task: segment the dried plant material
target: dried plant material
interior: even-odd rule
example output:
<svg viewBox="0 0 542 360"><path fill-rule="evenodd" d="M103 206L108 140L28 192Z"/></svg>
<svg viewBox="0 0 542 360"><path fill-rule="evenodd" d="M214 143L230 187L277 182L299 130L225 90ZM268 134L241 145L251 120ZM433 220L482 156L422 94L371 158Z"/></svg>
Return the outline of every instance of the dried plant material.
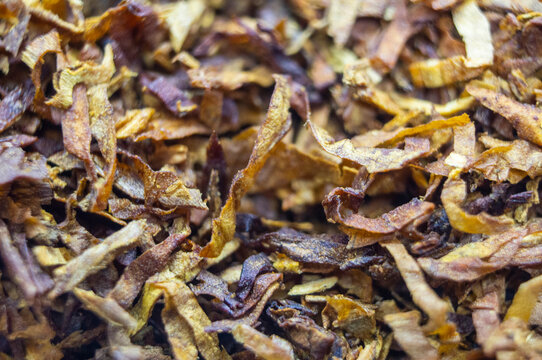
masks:
<svg viewBox="0 0 542 360"><path fill-rule="evenodd" d="M438 11L439 10L444 10L449 8L453 6L459 2L459 0L426 0L425 2L426 4L431 6L431 8Z"/></svg>
<svg viewBox="0 0 542 360"><path fill-rule="evenodd" d="M54 248L47 246L36 246L31 249L38 262L41 266L45 267L63 265L67 263L66 259L70 257L68 252L66 248Z"/></svg>
<svg viewBox="0 0 542 360"><path fill-rule="evenodd" d="M452 13L454 24L458 32L461 36L465 44L467 56L466 67L473 68L493 64L493 47L489 21L478 6L476 1L472 0L468 0L453 8Z"/></svg>
<svg viewBox="0 0 542 360"><path fill-rule="evenodd" d="M150 277L146 282L143 288L141 297L136 305L132 309L132 313L138 322L137 326L134 332L140 330L147 322L151 314L152 309L162 294L162 290L153 286L153 282L162 282L171 281L177 279L186 282L193 280L203 267L203 259L197 253L190 252L179 251L172 255L162 271Z"/></svg>
<svg viewBox="0 0 542 360"><path fill-rule="evenodd" d="M529 235L538 234L541 230L541 222L534 222L522 227L514 227L506 231L502 231L479 242L468 243L454 250L443 257L437 260L429 258L423 258L417 259L421 267L429 274L434 277L443 278L453 281L471 281L479 278L489 273L494 272L507 266L514 258L515 253L518 251L522 240Z"/></svg>
<svg viewBox="0 0 542 360"><path fill-rule="evenodd" d="M104 171L105 175L103 179L98 179L93 185L92 195L90 207L92 211L99 211L104 210L107 206L107 200L112 190L117 161L116 156L116 138L115 129L113 121L113 110L111 105L108 100L107 86L104 84L91 87L87 92L89 103L88 111L90 115L89 123L92 136L97 139L98 145L103 156L106 164Z"/></svg>
<svg viewBox="0 0 542 360"><path fill-rule="evenodd" d="M271 73L264 67L256 67L247 71L243 71L239 64L234 63L221 69L201 67L189 70L188 73L191 81L191 85L199 88L210 89L235 90L247 84L251 84L251 83L266 87L272 85L274 80Z"/></svg>
<svg viewBox="0 0 542 360"><path fill-rule="evenodd" d="M444 104L436 104L429 101L411 97L407 97L397 94L393 94L393 100L396 104L396 106L407 111L421 111L427 115L430 115L435 112L444 116L450 116L471 109L476 101L472 96L459 97Z"/></svg>
<svg viewBox="0 0 542 360"><path fill-rule="evenodd" d="M35 6L30 7L29 11L31 15L47 23L49 23L57 27L62 30L66 30L67 31L75 34L79 34L83 32L82 27L74 24L70 22L64 20L55 13L49 10L44 8L40 5L33 4Z"/></svg>
<svg viewBox="0 0 542 360"><path fill-rule="evenodd" d="M247 166L240 172L236 176L231 186L227 201L221 211L219 218L213 220L213 233L211 241L206 247L202 249L201 255L207 257L217 257L222 250L225 244L232 240L235 229L235 216L236 212L239 207L242 196L246 193L254 182L254 178L264 165L272 150L289 129L291 125L289 113L291 91L287 78L280 76L275 76L276 84L269 108L266 119L261 126Z"/></svg>
<svg viewBox="0 0 542 360"><path fill-rule="evenodd" d="M355 0L331 0L327 12L327 20L329 24L327 32L334 40L335 44L342 46L346 43L349 37L357 15L357 9L359 1Z"/></svg>
<svg viewBox="0 0 542 360"><path fill-rule="evenodd" d="M377 262L382 258L362 249L349 249L347 246L347 239L343 236L332 235L322 236L312 236L290 229L284 228L277 232L273 233L267 233L256 240L268 249L275 250L293 260L320 272L329 272L335 269L339 268L343 270L353 267L370 264L370 263ZM294 270L299 265L293 264Z"/></svg>
<svg viewBox="0 0 542 360"><path fill-rule="evenodd" d="M355 175L354 170L345 166L341 166L335 162L330 160L319 154L313 154L303 151L297 146L280 142L276 146L273 156L268 161L257 177L255 187L261 191L284 188L289 186L296 181L308 181L313 183L317 189L328 184L332 184L340 186L346 186L351 183ZM304 196L302 200L309 201ZM231 157L226 155L228 159Z"/></svg>
<svg viewBox="0 0 542 360"><path fill-rule="evenodd" d="M329 277L311 281L302 284L296 285L289 290L288 295L293 296L297 296L311 294L321 292L328 289L332 288L337 282L338 278L333 276L334 277Z"/></svg>
<svg viewBox="0 0 542 360"><path fill-rule="evenodd" d="M517 131L519 136L524 139L532 142L537 145L542 146L542 110L529 104L523 104L495 91L473 85L469 85L466 89L473 96L484 106L501 115L512 124Z"/></svg>
<svg viewBox="0 0 542 360"><path fill-rule="evenodd" d="M542 323L539 276L542 261L542 224L540 220L542 63L542 9L537 0L323 0L258 1L186 0L154 1L0 0L0 256L2 264L0 284L0 358L11 359L332 359L438 358L539 359L542 343L537 327Z"/></svg>
<svg viewBox="0 0 542 360"><path fill-rule="evenodd" d="M209 134L210 132L209 128L203 124L192 119L185 119L181 121L168 114L158 113L153 116L149 121L143 131L135 135L135 141L143 141L148 139L152 139L157 141L164 140L173 140L186 138L195 135L200 135Z"/></svg>
<svg viewBox="0 0 542 360"><path fill-rule="evenodd" d="M538 276L521 284L517 291L511 304L507 311L504 319L517 318L521 319L526 323L528 323L532 315L541 293L542 289L542 276Z"/></svg>
<svg viewBox="0 0 542 360"><path fill-rule="evenodd" d="M371 303L373 298L372 279L370 276L358 269L353 269L343 273L339 276L338 285L348 290L346 294L352 294L358 297L362 301L366 303Z"/></svg>
<svg viewBox="0 0 542 360"><path fill-rule="evenodd" d="M409 67L410 75L415 86L421 87L436 88L456 83L456 82L469 80L477 77L483 73L484 69L483 67L468 66L469 60L462 56L458 56L444 59L431 59L413 63Z"/></svg>
<svg viewBox="0 0 542 360"><path fill-rule="evenodd" d="M181 49L189 32L196 22L198 22L205 9L205 3L200 0L190 0L192 1L179 2L170 8L163 9L165 19L169 29L172 47L174 51L178 53Z"/></svg>
<svg viewBox="0 0 542 360"><path fill-rule="evenodd" d="M340 194L332 193L326 199L323 204L328 219L346 226L363 232L370 235L385 235L392 234L402 229L412 222L429 214L434 210L434 204L417 199L412 199L409 203L402 205L387 213L383 214L379 217L374 219L349 211L348 209L353 210L348 198L342 198ZM350 214L344 217L343 213Z"/></svg>
<svg viewBox="0 0 542 360"><path fill-rule="evenodd" d="M243 324L239 324L233 328L232 333L235 339L249 349L256 355L266 360L273 360L294 359L294 355L291 350L282 346L282 344L274 339L270 338L247 325Z"/></svg>
<svg viewBox="0 0 542 360"><path fill-rule="evenodd" d="M425 155L429 152L429 143L425 139L409 138L405 139L405 149L389 149L361 147L355 147L351 140L347 139L336 141L323 129L308 121L313 134L318 142L326 152L336 156L366 167L370 173L384 172L399 169L403 167L410 162Z"/></svg>
<svg viewBox="0 0 542 360"><path fill-rule="evenodd" d="M72 289L76 286L88 276L95 273L103 268L118 255L138 245L138 243L145 234L146 220L139 220L130 223L124 228L111 235L99 244L89 248L78 256L72 259L65 265L54 270L55 280L55 286L48 295L51 299L63 293Z"/></svg>
<svg viewBox="0 0 542 360"><path fill-rule="evenodd" d="M238 284L237 296L240 300L244 301L247 297L252 289L255 282L257 276L264 272L271 271L273 268L271 263L265 254L261 253L260 254L254 255L247 258L243 263Z"/></svg>
<svg viewBox="0 0 542 360"><path fill-rule="evenodd" d="M151 276L158 272L166 265L166 261L181 243L186 238L181 234L173 234L159 244L155 245L130 263L117 283L108 296L116 301L125 308L129 306L136 297L145 281Z"/></svg>
<svg viewBox="0 0 542 360"><path fill-rule="evenodd" d="M455 169L449 176L443 187L441 198L448 217L453 227L460 230L468 233L481 234L495 234L506 230L510 228L514 225L514 220L505 215L493 216L484 212L474 215L469 213L461 207L467 196L467 187L465 182L459 177L460 171Z"/></svg>
<svg viewBox="0 0 542 360"><path fill-rule="evenodd" d="M184 283L177 281L155 283L154 286L164 291L166 306L163 313L164 321L168 330L168 334L172 339L173 349L176 359L185 359L185 344L188 340L197 348L196 353L199 352L204 359L228 359L229 357L225 351L220 348L217 335L205 332L204 328L212 323L199 305L194 295ZM180 329L180 333L192 338L191 340L178 337L175 331L170 330ZM181 327L189 327L189 333Z"/></svg>
<svg viewBox="0 0 542 360"><path fill-rule="evenodd" d="M10 147L1 153L0 154L0 160L5 171L2 171L0 177L0 185L8 185L17 180L39 181L45 179L47 176L47 170L42 158L34 159L27 157L22 149L18 147Z"/></svg>
<svg viewBox="0 0 542 360"><path fill-rule="evenodd" d="M345 67L343 75L343 83L349 86L362 88L367 88L376 85L382 81L382 77L371 65L369 59L364 58L354 63L349 64Z"/></svg>
<svg viewBox="0 0 542 360"><path fill-rule="evenodd" d="M0 132L4 131L20 118L22 114L26 111L32 102L34 91L30 83L21 85L11 91L4 97L0 103Z"/></svg>
<svg viewBox="0 0 542 360"><path fill-rule="evenodd" d="M237 308L241 305L234 297L228 288L228 284L223 280L219 277L206 271L201 271L196 278L199 283L191 286L191 289L194 294L198 296L201 295L208 295L213 297L217 300L223 302L231 308Z"/></svg>
<svg viewBox="0 0 542 360"><path fill-rule="evenodd" d="M470 122L467 113L447 119L437 119L424 124L409 128L400 128L393 131L371 131L359 136L353 138L352 141L355 145L374 146L392 146L408 137L429 135L439 130L453 127L466 125Z"/></svg>
<svg viewBox="0 0 542 360"><path fill-rule="evenodd" d="M479 344L484 344L490 336L499 326L501 321L499 316L500 312L500 306L497 291L490 291L481 298L477 298L475 302L471 305L473 325L476 330L476 339Z"/></svg>
<svg viewBox="0 0 542 360"><path fill-rule="evenodd" d="M292 273L301 274L303 273L302 268L302 264L299 262L291 259L287 256L279 253L277 256L276 260L273 261L273 267L278 271L282 273Z"/></svg>
<svg viewBox="0 0 542 360"><path fill-rule="evenodd" d="M114 300L110 298L102 298L98 296L91 291L88 291L77 288L75 288L73 292L86 308L92 311L112 324L120 325L124 327L128 330L134 329L136 325L136 321L132 316L119 306L119 304Z"/></svg>
<svg viewBox="0 0 542 360"><path fill-rule="evenodd" d="M329 327L329 322L335 328L339 328L349 334L365 341L370 341L376 331L375 310L359 301L353 299L342 295L334 295L326 299L327 304L322 313L324 326Z"/></svg>
<svg viewBox="0 0 542 360"><path fill-rule="evenodd" d="M500 327L494 331L486 342L483 347L484 355L490 357L497 357L508 356L512 358L521 358L525 353L529 357L536 357L540 356L540 346L542 343L542 338L538 335L530 330L525 322L517 318L511 318L501 323Z"/></svg>
<svg viewBox="0 0 542 360"><path fill-rule="evenodd" d="M97 176L94 164L91 158L90 148L91 138L91 134L89 114L89 106L86 93L86 89L84 85L77 85L73 90L73 101L70 107L66 112L62 122L62 130L65 150L82 160L91 179L95 181Z"/></svg>
<svg viewBox="0 0 542 360"><path fill-rule="evenodd" d="M396 262L398 268L412 296L414 303L427 313L431 322L428 326L438 330L442 337L448 337L454 333L455 329L454 325L447 322L447 314L450 309L449 304L440 298L429 285L425 282L422 271L416 261L409 255L404 246L398 240L393 240L382 244L390 253Z"/></svg>
<svg viewBox="0 0 542 360"><path fill-rule="evenodd" d="M13 243L11 236L4 222L0 220L0 252L2 260L6 267L9 275L13 278L15 282L21 289L25 298L28 302L33 303L35 298L42 295L49 290L51 286L51 282L49 277L42 274L36 274L30 266L26 266L25 261L26 259L20 253Z"/></svg>
<svg viewBox="0 0 542 360"><path fill-rule="evenodd" d="M496 182L508 181L514 184L519 182L527 176L531 178L535 178L542 175L542 171L540 166L542 159L542 152L540 148L526 141L521 139L510 142L499 140L482 135L478 140L489 148L484 152L469 166L483 173L486 178Z"/></svg>
<svg viewBox="0 0 542 360"><path fill-rule="evenodd" d="M375 53L371 58L371 61L374 66L382 72L389 72L395 65L404 46L413 32L413 29L409 19L405 1L399 0L394 2L394 15L393 19L384 32L379 45Z"/></svg>
<svg viewBox="0 0 542 360"><path fill-rule="evenodd" d="M265 289L265 292L261 293L259 300L248 314L236 320L220 320L214 322L204 330L208 332L230 332L236 326L240 324L245 324L253 326L258 322L258 319L262 313L266 304L274 293L279 287L280 283L275 280L281 280L281 276L276 276L270 280L274 280L265 285L260 289Z"/></svg>
<svg viewBox="0 0 542 360"><path fill-rule="evenodd" d="M9 17L16 17L16 22L7 32L3 31L0 41L0 48L12 56L17 56L19 49L23 41L30 19L30 15L27 8L21 3L13 2L7 6L9 8L11 4L13 8L18 7L18 9L6 9L1 12L10 12L14 10L19 13L17 14L11 13Z"/></svg>
<svg viewBox="0 0 542 360"><path fill-rule="evenodd" d="M126 115L115 123L116 133L116 137L119 139L127 138L141 132L147 127L147 125L153 116L155 112L154 108L147 108L143 109L139 109L135 110L127 111Z"/></svg>
<svg viewBox="0 0 542 360"><path fill-rule="evenodd" d="M145 206L142 210L146 210L154 206L160 206L171 209L169 213L173 212L178 207L191 207L206 210L207 208L198 189L192 188L188 188L178 176L170 171L155 171L137 155L125 154L133 166L133 169L123 164L122 171L126 177L121 181L117 182L121 190L138 200L144 200ZM159 214L162 209L156 208Z"/></svg>
<svg viewBox="0 0 542 360"><path fill-rule="evenodd" d="M266 296L271 296L269 289L273 287L274 288L280 284L282 279L282 274L274 273L266 273L261 275L256 278L255 283L250 294L244 302L243 306L233 311L226 311L234 318L239 318L244 315L252 309L253 312L255 309L262 308L263 304L261 304L262 300L264 303L268 300L264 300Z"/></svg>
<svg viewBox="0 0 542 360"><path fill-rule="evenodd" d="M419 311L409 311L411 312L389 314L385 316L384 320L392 329L394 334L394 338L411 358L415 359L419 358L430 359L438 359L439 355L437 350L424 335L423 331L419 324L421 317Z"/></svg>
<svg viewBox="0 0 542 360"><path fill-rule="evenodd" d="M310 311L299 304L293 302L287 303L275 303L268 309L268 314L287 335L287 337L298 350L300 354L316 359L325 359L329 354L337 338L330 332L315 323L310 317Z"/></svg>
<svg viewBox="0 0 542 360"><path fill-rule="evenodd" d="M72 93L75 86L80 83L84 83L88 87L106 83L107 84L111 79L115 72L115 65L113 59L113 51L111 46L106 46L101 64L84 63L79 67L74 70L68 68L63 70L60 74L55 86L57 93L55 96L46 102L48 105L66 109L72 105Z"/></svg>
<svg viewBox="0 0 542 360"><path fill-rule="evenodd" d="M191 99L187 96L186 92L178 88L163 77L159 77L155 79L144 77L142 81L145 90L156 96L173 115L181 116L185 113L190 112L196 109L197 105L193 103Z"/></svg>

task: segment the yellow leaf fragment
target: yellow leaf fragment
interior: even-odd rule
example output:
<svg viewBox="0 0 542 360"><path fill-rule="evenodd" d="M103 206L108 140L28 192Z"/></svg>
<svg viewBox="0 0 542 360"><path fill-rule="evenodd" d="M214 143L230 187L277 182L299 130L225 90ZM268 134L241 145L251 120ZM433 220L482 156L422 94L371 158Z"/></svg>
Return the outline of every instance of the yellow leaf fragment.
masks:
<svg viewBox="0 0 542 360"><path fill-rule="evenodd" d="M293 260L284 254L278 253L276 256L276 260L273 261L273 267L278 271L282 273L292 273L301 274L303 273L302 269L302 265L300 262Z"/></svg>
<svg viewBox="0 0 542 360"><path fill-rule="evenodd" d="M437 349L433 347L427 338L424 334L422 329L419 324L421 317L419 311L409 311L411 312L389 314L384 317L384 321L392 328L395 340L396 340L404 351L413 359L422 359L435 360L439 359L439 355Z"/></svg>
<svg viewBox="0 0 542 360"><path fill-rule="evenodd" d="M496 271L505 267L514 260L522 242L527 236L539 234L542 229L542 224L539 220L520 227L513 227L506 231L500 231L482 241L468 243L452 251L439 259L425 258L418 258L418 262L425 272L434 277L455 281L473 281L485 275Z"/></svg>
<svg viewBox="0 0 542 360"><path fill-rule="evenodd" d="M181 50L186 38L191 30L200 19L205 10L206 6L205 2L201 0L190 0L186 1L180 1L158 12L164 18L169 29L171 43L173 50L177 53Z"/></svg>
<svg viewBox="0 0 542 360"><path fill-rule="evenodd" d="M60 38L58 32L55 30L53 30L48 33L39 37L38 37L28 44L22 54L21 59L29 68L34 69L38 61L48 52L61 53L62 51L60 43Z"/></svg>
<svg viewBox="0 0 542 360"><path fill-rule="evenodd" d="M316 280L305 282L305 283L293 286L288 293L289 296L299 296L304 295L321 292L331 288L337 283L338 279L335 275L331 277L328 277Z"/></svg>
<svg viewBox="0 0 542 360"><path fill-rule="evenodd" d="M66 264L69 257L68 251L64 248L58 248L47 246L40 245L32 248L32 251L37 260L40 265L45 267L50 266L55 266L62 265Z"/></svg>
<svg viewBox="0 0 542 360"><path fill-rule="evenodd" d="M452 227L458 230L469 233L478 234L495 234L506 230L514 225L514 220L505 215L495 216L490 215L484 212L474 215L469 213L462 208L463 203L467 196L467 185L460 177L461 170L458 169L451 172L442 190L441 199Z"/></svg>
<svg viewBox="0 0 542 360"><path fill-rule="evenodd" d="M45 103L55 107L67 109L72 103L72 92L75 85L79 83L84 83L89 87L109 82L115 73L115 67L112 48L109 43L105 48L103 59L101 64L95 64L91 62L86 62L74 68L67 68L61 71L57 81L53 83L57 94Z"/></svg>
<svg viewBox="0 0 542 360"><path fill-rule="evenodd" d="M529 104L521 103L495 91L481 87L472 84L467 86L466 90L479 101L482 105L499 114L509 121L516 130L519 136L524 139L532 142L537 145L542 146L542 110L538 107Z"/></svg>
<svg viewBox="0 0 542 360"><path fill-rule="evenodd" d="M108 99L107 84L99 84L88 89L87 94L89 101L90 127L92 135L97 141L98 145L106 163L104 178L98 179L93 185L90 203L90 207L91 211L100 211L107 208L107 202L112 190L117 162L117 146L115 130L115 126L113 118L113 109Z"/></svg>
<svg viewBox="0 0 542 360"><path fill-rule="evenodd" d="M289 130L291 125L291 121L289 113L291 90L286 77L279 75L275 75L276 85L271 100L266 118L260 128L247 166L236 174L231 186L227 201L222 209L219 218L213 219L212 234L211 241L201 250L201 255L205 257L215 257L219 256L225 244L232 240L235 232L235 217L243 195L252 187L255 177L265 164L272 151Z"/></svg>
<svg viewBox="0 0 542 360"><path fill-rule="evenodd" d="M336 328L339 328L353 336L361 338L364 342L372 339L376 331L375 310L370 305L364 304L362 302L343 295L340 294L327 297L327 303L325 307L322 311L323 322L325 327L328 327L328 324L331 320L331 325Z"/></svg>
<svg viewBox="0 0 542 360"><path fill-rule="evenodd" d="M52 299L63 293L72 289L76 286L88 276L97 272L105 267L118 255L138 245L141 238L145 233L146 220L138 220L130 223L125 227L109 236L100 243L87 249L80 255L70 260L67 264L55 269L54 273L55 277L55 286L47 296Z"/></svg>
<svg viewBox="0 0 542 360"><path fill-rule="evenodd" d="M135 109L126 111L126 113L123 118L119 119L115 124L116 131L116 135L117 139L123 139L129 137L138 133L142 131L146 128L148 123L153 116L155 112L155 108L144 108L142 109Z"/></svg>
<svg viewBox="0 0 542 360"><path fill-rule="evenodd" d="M325 151L331 154L366 167L369 173L373 173L389 171L403 168L408 163L429 153L429 142L425 139L410 138L406 139L405 149L388 149L364 147L356 147L350 138L336 141L331 137L327 131L317 126L309 120L308 123L315 138Z"/></svg>
<svg viewBox="0 0 542 360"><path fill-rule="evenodd" d="M409 67L409 69L414 85L418 87L422 87L435 88L455 84L456 82L469 80L477 77L483 73L485 67L467 67L468 61L464 56L456 56L451 58L441 59L430 59L413 63Z"/></svg>
<svg viewBox="0 0 542 360"><path fill-rule="evenodd" d="M455 326L447 321L447 314L450 310L450 305L439 297L431 287L426 282L422 271L415 259L409 254L403 244L396 239L391 241L383 242L382 246L388 250L393 257L411 295L414 303L420 307L429 316L430 320L428 327L441 333L446 337L455 332Z"/></svg>
<svg viewBox="0 0 542 360"><path fill-rule="evenodd" d="M164 320L166 327L170 330L182 328L180 324L172 324L172 322L179 321L187 325L191 329L190 333L193 337L193 342L204 359L209 360L218 360L230 358L226 351L220 347L216 333L207 333L204 329L211 324L211 322L199 304L195 296L185 283L178 281L169 281L165 282L154 283L152 286L162 290L164 293L166 306L165 311L166 316ZM173 349L176 359L184 359L184 352L185 346L181 346ZM179 339L174 332L168 332L168 337L173 335L175 340L171 346L178 345ZM174 311L176 311L176 317L173 317ZM187 338L180 341L186 342Z"/></svg>
<svg viewBox="0 0 542 360"><path fill-rule="evenodd" d="M513 317L519 318L528 323L542 292L542 274L521 284L518 289L509 308L506 313L504 320L507 320Z"/></svg>
<svg viewBox="0 0 542 360"><path fill-rule="evenodd" d="M355 146L392 146L408 137L415 136L425 136L439 130L468 124L470 121L468 114L463 114L447 119L437 119L424 124L409 128L400 128L394 131L384 131L378 130L370 131L362 135L361 134L351 139Z"/></svg>
<svg viewBox="0 0 542 360"><path fill-rule="evenodd" d="M246 84L256 84L266 88L273 84L273 77L271 72L264 66L256 66L249 70L243 70L241 63L234 62L219 68L209 67L199 67L188 71L192 86L199 88L210 89L218 89L232 91L240 88Z"/></svg>
<svg viewBox="0 0 542 360"><path fill-rule="evenodd" d="M70 32L77 35L81 34L84 30L83 27L78 24L74 24L70 22L64 20L55 13L44 8L39 4L35 4L34 6L30 6L29 9L31 15L62 30Z"/></svg>
<svg viewBox="0 0 542 360"><path fill-rule="evenodd" d="M76 287L73 292L77 298L81 301L86 308L105 320L111 323L123 326L129 331L133 330L137 326L137 321L113 299L108 297L103 298L95 294L94 292L85 290Z"/></svg>
<svg viewBox="0 0 542 360"><path fill-rule="evenodd" d="M444 116L450 116L470 109L476 102L472 96L461 97L450 101L444 104L436 104L429 101L412 97L408 97L397 94L393 94L393 98L397 105L401 108L408 111L422 111L426 115L430 115L435 112Z"/></svg>
<svg viewBox="0 0 542 360"><path fill-rule="evenodd" d="M131 312L133 316L137 319L137 326L132 334L140 330L146 324L151 313L152 309L162 294L162 290L151 285L156 282L163 282L177 280L185 282L193 280L201 270L204 264L203 258L194 252L177 251L170 259L166 265L165 269L149 278L143 287L142 294L138 302L133 308Z"/></svg>
<svg viewBox="0 0 542 360"><path fill-rule="evenodd" d="M265 360L279 360L296 359L291 349L281 346L282 344L260 332L245 324L238 324L233 328L232 333L236 341L240 342L242 344L248 349L252 351L257 356Z"/></svg>
<svg viewBox="0 0 542 360"><path fill-rule="evenodd" d="M519 139L512 141L506 141L493 138L486 135L481 135L478 140L489 149L485 151L468 167L478 170L488 179L497 182L508 181L515 185L527 176L533 179L542 175L542 151L538 146L534 145L527 141Z"/></svg>

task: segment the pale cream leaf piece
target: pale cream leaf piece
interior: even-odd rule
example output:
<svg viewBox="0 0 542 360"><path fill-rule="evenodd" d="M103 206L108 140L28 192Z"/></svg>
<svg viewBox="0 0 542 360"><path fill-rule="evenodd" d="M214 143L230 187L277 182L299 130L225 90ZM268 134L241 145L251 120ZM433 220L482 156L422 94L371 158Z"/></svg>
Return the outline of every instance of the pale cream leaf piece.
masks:
<svg viewBox="0 0 542 360"><path fill-rule="evenodd" d="M145 235L146 220L138 220L130 223L125 227L109 236L100 243L87 249L80 255L70 260L67 264L55 269L54 273L55 277L55 286L48 295L49 299L53 299L59 295L72 289L76 286L88 276L95 273L104 268L118 255L138 245L141 237Z"/></svg>
<svg viewBox="0 0 542 360"><path fill-rule="evenodd" d="M293 286L288 293L289 296L297 296L304 295L321 292L331 288L337 283L338 279L335 275L331 277L328 277L311 281L301 284Z"/></svg>
<svg viewBox="0 0 542 360"><path fill-rule="evenodd" d="M466 63L467 67L472 68L493 64L493 55L494 51L492 41L490 23L478 6L476 0L468 0L453 8L452 13L453 21L458 32L462 37L466 47L467 59Z"/></svg>
<svg viewBox="0 0 542 360"><path fill-rule="evenodd" d="M110 323L120 325L124 327L129 331L134 329L137 325L137 321L113 299L108 297L104 298L97 295L92 291L82 290L84 289L76 288L72 291L78 299L83 303L84 307L91 311L103 319Z"/></svg>
<svg viewBox="0 0 542 360"><path fill-rule="evenodd" d="M248 325L240 323L233 328L232 333L236 341L238 341L260 358L267 360L291 360L295 359L293 352L288 348L280 345L283 345L277 341L258 331Z"/></svg>
<svg viewBox="0 0 542 360"><path fill-rule="evenodd" d="M393 329L394 338L405 352L413 359L420 359L435 360L439 359L439 355L437 349L433 347L427 338L424 334L422 329L419 324L421 317L419 311L409 311L411 312L389 314L384 317L384 321Z"/></svg>

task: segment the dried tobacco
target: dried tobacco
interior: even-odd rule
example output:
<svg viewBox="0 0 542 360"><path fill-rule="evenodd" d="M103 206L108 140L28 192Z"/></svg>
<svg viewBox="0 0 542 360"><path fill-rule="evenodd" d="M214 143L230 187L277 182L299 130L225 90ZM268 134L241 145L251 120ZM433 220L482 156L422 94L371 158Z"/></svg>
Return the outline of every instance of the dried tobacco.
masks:
<svg viewBox="0 0 542 360"><path fill-rule="evenodd" d="M535 0L281 0L99 0L5 0L0 3L0 353L2 359L390 359L542 359L542 208L540 202L542 163L542 3Z"/></svg>

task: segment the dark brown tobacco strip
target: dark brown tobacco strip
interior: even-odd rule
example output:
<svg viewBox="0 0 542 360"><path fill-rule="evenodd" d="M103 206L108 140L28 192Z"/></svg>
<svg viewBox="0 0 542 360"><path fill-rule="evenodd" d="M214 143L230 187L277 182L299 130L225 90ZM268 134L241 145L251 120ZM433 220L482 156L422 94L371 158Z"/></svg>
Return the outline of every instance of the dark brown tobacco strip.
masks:
<svg viewBox="0 0 542 360"><path fill-rule="evenodd" d="M119 303L122 307L127 308L137 296L142 286L147 279L154 274L162 270L170 256L179 246L185 240L185 236L181 234L173 234L160 243L152 247L129 264L126 268L118 282L108 295Z"/></svg>

